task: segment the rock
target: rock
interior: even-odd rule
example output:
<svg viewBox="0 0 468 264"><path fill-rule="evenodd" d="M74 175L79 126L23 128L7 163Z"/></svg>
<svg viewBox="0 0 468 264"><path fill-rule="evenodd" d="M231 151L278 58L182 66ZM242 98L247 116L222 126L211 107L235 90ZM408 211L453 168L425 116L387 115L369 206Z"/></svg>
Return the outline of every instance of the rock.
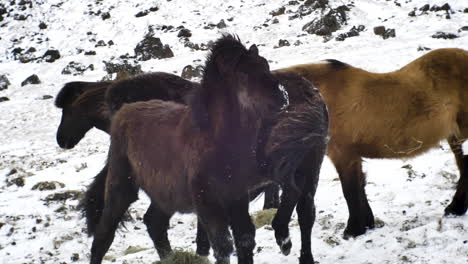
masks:
<svg viewBox="0 0 468 264"><path fill-rule="evenodd" d="M468 26L464 26L462 27L457 31L459 32L464 31L468 31ZM0 91L1 89L1 76L0 78Z"/></svg>
<svg viewBox="0 0 468 264"><path fill-rule="evenodd" d="M465 8L463 12L464 13L468 13L468 8Z"/></svg>
<svg viewBox="0 0 468 264"><path fill-rule="evenodd" d="M58 186L61 188L65 187L65 184L55 181L44 181L36 184L32 187L32 190L37 190L41 191L50 190L55 190L57 187Z"/></svg>
<svg viewBox="0 0 468 264"><path fill-rule="evenodd" d="M178 37L185 37L187 38L192 36L192 34L190 30L188 29L187 29L184 28L180 30L177 36Z"/></svg>
<svg viewBox="0 0 468 264"><path fill-rule="evenodd" d="M73 253L71 257L71 260L74 262L78 261L80 258L79 254L77 253Z"/></svg>
<svg viewBox="0 0 468 264"><path fill-rule="evenodd" d="M22 187L26 184L25 183L24 177L20 176L22 177L12 178L14 179L8 179L6 180L6 184L8 187L14 185L19 186L17 187Z"/></svg>
<svg viewBox="0 0 468 264"><path fill-rule="evenodd" d="M184 67L181 74L181 77L189 80L193 78L195 78L202 77L203 71L203 67L199 65L195 67L192 66L192 65L188 65Z"/></svg>
<svg viewBox="0 0 468 264"><path fill-rule="evenodd" d="M275 10L270 12L270 15L274 16L272 17L282 15L285 13L286 8L285 7L281 7Z"/></svg>
<svg viewBox="0 0 468 264"><path fill-rule="evenodd" d="M413 17L417 16L416 15L415 10L413 10L409 12L408 15L408 16Z"/></svg>
<svg viewBox="0 0 468 264"><path fill-rule="evenodd" d="M227 26L224 20L222 18L219 23L218 21L218 24L216 24L216 27L220 29L226 28Z"/></svg>
<svg viewBox="0 0 468 264"><path fill-rule="evenodd" d="M41 82L39 78L36 74L34 74L30 76L24 80L21 84L21 86L24 86L28 84L40 84Z"/></svg>
<svg viewBox="0 0 468 264"><path fill-rule="evenodd" d="M310 34L314 34L322 36L328 36L339 29L342 24L346 23L347 19L346 16L346 12L350 9L345 6L341 6L335 9L332 9L325 15L321 18L314 19L314 20L304 25L302 29L303 30Z"/></svg>
<svg viewBox="0 0 468 264"><path fill-rule="evenodd" d="M46 100L51 99L54 97L50 95L43 95L42 100Z"/></svg>
<svg viewBox="0 0 468 264"><path fill-rule="evenodd" d="M89 56L96 55L96 51L86 51L84 54L84 55Z"/></svg>
<svg viewBox="0 0 468 264"><path fill-rule="evenodd" d="M339 34L336 38L337 41L343 41L347 38L352 37L359 36L359 33L363 31L365 28L365 26L363 25L359 25L358 27L354 26L351 29L351 30L346 33Z"/></svg>
<svg viewBox="0 0 468 264"><path fill-rule="evenodd" d="M419 10L424 12L429 11L430 7L430 5L428 4L426 4L419 9Z"/></svg>
<svg viewBox="0 0 468 264"><path fill-rule="evenodd" d="M103 20L105 20L110 18L111 17L109 12L105 12L101 14L102 21Z"/></svg>
<svg viewBox="0 0 468 264"><path fill-rule="evenodd" d="M4 102L9 101L11 100L7 97L0 97L0 102Z"/></svg>
<svg viewBox="0 0 468 264"><path fill-rule="evenodd" d="M9 86L11 84L6 75L0 75L0 91L3 90L7 89Z"/></svg>
<svg viewBox="0 0 468 264"><path fill-rule="evenodd" d="M142 73L141 65L138 64L134 65L129 63L127 59L122 61L114 62L107 62L105 61L103 62L105 66L105 71L109 74L117 73L122 72L127 72L132 75L139 73Z"/></svg>
<svg viewBox="0 0 468 264"><path fill-rule="evenodd" d="M74 190L70 190L72 191L68 191L51 194L47 196L44 200L47 202L56 201L65 201L70 199L74 200L78 200L82 196L82 192Z"/></svg>
<svg viewBox="0 0 468 264"><path fill-rule="evenodd" d="M99 40L95 46L96 47L101 47L106 46L106 44L104 40Z"/></svg>
<svg viewBox="0 0 468 264"><path fill-rule="evenodd" d="M74 76L83 74L83 72L89 69L90 70L94 70L94 66L95 65L91 64L86 67L84 64L72 61L62 70L61 74L68 75L72 74Z"/></svg>
<svg viewBox="0 0 468 264"><path fill-rule="evenodd" d="M437 32L431 36L432 38L441 39L441 38L444 39L454 39L459 37L458 35L451 33L441 32Z"/></svg>
<svg viewBox="0 0 468 264"><path fill-rule="evenodd" d="M383 39L386 39L392 37L396 37L396 34L395 29L387 29L383 26L376 26L378 27L374 27L374 33L383 37Z"/></svg>
<svg viewBox="0 0 468 264"><path fill-rule="evenodd" d="M417 51L424 51L431 50L431 48L420 46L417 48Z"/></svg>
<svg viewBox="0 0 468 264"><path fill-rule="evenodd" d="M40 22L39 27L41 29L47 29L47 27L48 27L46 23L42 22Z"/></svg>
<svg viewBox="0 0 468 264"><path fill-rule="evenodd" d="M174 55L172 51L168 45L163 45L160 39L155 37L151 33L147 34L141 42L137 44L136 48L134 50L136 55L140 60L145 61L155 58L160 59L173 57Z"/></svg>
<svg viewBox="0 0 468 264"><path fill-rule="evenodd" d="M290 44L288 40L280 39L278 45L278 47L290 46Z"/></svg>
<svg viewBox="0 0 468 264"><path fill-rule="evenodd" d="M47 50L42 57L46 62L52 63L54 62L61 57L61 56L58 50Z"/></svg>
<svg viewBox="0 0 468 264"><path fill-rule="evenodd" d="M137 18L145 16L149 14L149 11L147 10L143 11L141 11L136 14L135 13L135 17L137 17Z"/></svg>
<svg viewBox="0 0 468 264"><path fill-rule="evenodd" d="M110 39L107 43L108 46L110 46L114 45L114 42L111 40Z"/></svg>

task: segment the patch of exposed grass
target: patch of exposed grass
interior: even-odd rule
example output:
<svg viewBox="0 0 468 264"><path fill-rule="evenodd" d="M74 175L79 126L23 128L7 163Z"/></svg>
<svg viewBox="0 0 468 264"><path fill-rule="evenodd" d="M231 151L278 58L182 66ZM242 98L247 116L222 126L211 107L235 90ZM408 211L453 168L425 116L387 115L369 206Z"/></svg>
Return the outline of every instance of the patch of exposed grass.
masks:
<svg viewBox="0 0 468 264"><path fill-rule="evenodd" d="M259 211L253 214L253 222L255 226L257 229L267 225L271 225L273 219L276 214L277 210L278 209L269 209L265 210Z"/></svg>
<svg viewBox="0 0 468 264"><path fill-rule="evenodd" d="M148 250L148 248L141 247L135 246L130 246L124 251L124 255L127 255L136 253L146 250Z"/></svg>
<svg viewBox="0 0 468 264"><path fill-rule="evenodd" d="M179 250L175 250L174 253L167 258L163 260L155 262L154 264L210 264L210 261L205 257L200 256L192 252L190 252Z"/></svg>

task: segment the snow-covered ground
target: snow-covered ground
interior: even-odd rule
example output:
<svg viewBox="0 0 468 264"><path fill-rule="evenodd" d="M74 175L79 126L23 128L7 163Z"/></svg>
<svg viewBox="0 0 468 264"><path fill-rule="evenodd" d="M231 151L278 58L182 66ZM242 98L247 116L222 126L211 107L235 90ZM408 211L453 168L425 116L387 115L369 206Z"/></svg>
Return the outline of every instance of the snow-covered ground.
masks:
<svg viewBox="0 0 468 264"><path fill-rule="evenodd" d="M100 80L106 75L103 62L127 53L133 55L135 46L142 40L150 25L154 25L156 37L170 46L175 56L167 59L156 59L140 62L143 71L164 71L180 74L184 66L202 64L207 51L192 51L177 36L178 30L157 30L161 25L183 26L192 31L192 43L206 43L217 38L221 32L237 33L245 44L255 43L259 45L260 53L270 61L272 69L332 58L375 72L384 72L394 70L425 54L427 50L417 48L468 47L468 31L457 31L464 26L468 26L468 2L464 0L356 0L348 13L348 22L326 42L323 37L306 33L301 27L321 15L319 10L299 18L289 19L305 1L274 0L228 1L182 0L154 1L132 0L84 1L32 0L32 7L17 0L15 5L2 1L8 12L0 23L0 75L5 74L12 85L0 92L0 97L8 97L9 101L0 103L0 263L88 263L91 240L85 233L85 223L75 208L78 201L72 198L65 201L45 201L50 194L68 191L83 191L103 166L109 141L106 134L93 128L74 150L61 150L56 143L55 136L61 113L45 95L55 96L64 83L77 80L92 81ZM446 143L442 142L440 147L414 159L404 160L366 160L364 168L368 176L367 193L375 215L385 225L355 239L343 240L342 235L348 214L335 169L327 158L323 165L316 200L318 214L312 236L314 258L321 263L468 263L468 216L443 218L443 210L454 195L458 174L453 157ZM153 263L158 257L141 219L148 206L148 200L141 194L141 199L130 208L134 220L116 236L105 263ZM268 227L257 229L255 262L272 264L297 263L300 243L299 230L295 214L290 226L294 248L289 256L282 256ZM195 250L196 219L191 215L177 215L172 218L169 236L174 248ZM12 50L19 47L25 50L33 46L36 50L33 56L40 57L48 49L59 49L61 57L51 64L41 59L24 64L13 58ZM81 75L62 75L62 69L71 61L94 66L94 70L87 70ZM426 4L442 6L447 1L454 12L447 20L445 11L420 13L419 8ZM373 33L373 27L381 25L396 30L396 37L385 40ZM47 191L31 190L35 184L44 181L57 181L63 183L63 187ZM335 37L360 24L367 28L357 36L336 42ZM37 74L42 84L21 86L21 82L32 74ZM438 31L457 34L456 39L437 39L430 37ZM156 6L160 9L138 19L135 14ZM209 23L217 24L222 18L228 27L204 29ZM130 246L144 248L141 252L125 255L124 251ZM252 212L261 209L263 198L251 204ZM112 46L94 47L99 40L115 42ZM270 12L284 6L286 13L273 17ZM329 1L333 8L350 2L343 1ZM280 39L288 40L291 45L277 48ZM8 184L21 176L25 185ZM13 14L22 14L27 16L26 20L15 20ZM87 56L78 50L97 52L95 56ZM109 12L110 18L104 20L99 12ZM414 8L418 9L414 18L407 15ZM47 29L38 29L41 21L47 25Z"/></svg>

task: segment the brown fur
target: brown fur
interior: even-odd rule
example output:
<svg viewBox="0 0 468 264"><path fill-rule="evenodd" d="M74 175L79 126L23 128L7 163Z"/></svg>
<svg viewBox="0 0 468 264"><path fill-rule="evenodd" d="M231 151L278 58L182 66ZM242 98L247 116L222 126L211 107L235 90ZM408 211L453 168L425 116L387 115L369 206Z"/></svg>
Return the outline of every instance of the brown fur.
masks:
<svg viewBox="0 0 468 264"><path fill-rule="evenodd" d="M373 217L364 194L365 179L361 167L361 158L404 158L416 156L438 145L439 141L448 139L455 150L468 136L468 52L460 49L438 49L424 55L398 70L387 73L373 73L335 61L324 63L299 65L277 70L279 72L297 72L312 82L319 88L329 109L330 119L330 138L328 154L338 171L350 209L350 218L346 232L352 235L358 235L366 232L362 222L367 222L366 227L373 227ZM360 204L359 207L368 207L370 214L361 214L352 212L353 203ZM346 194L352 187L346 185L356 185L362 197L358 198ZM461 203L468 198L465 191L461 190L460 197ZM462 157L457 157L457 164L461 167Z"/></svg>

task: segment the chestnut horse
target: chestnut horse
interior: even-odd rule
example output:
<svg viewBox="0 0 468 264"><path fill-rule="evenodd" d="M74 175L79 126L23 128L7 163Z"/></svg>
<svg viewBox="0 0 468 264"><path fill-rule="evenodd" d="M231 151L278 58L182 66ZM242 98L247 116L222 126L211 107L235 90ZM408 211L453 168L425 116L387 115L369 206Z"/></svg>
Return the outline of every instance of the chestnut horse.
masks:
<svg viewBox="0 0 468 264"><path fill-rule="evenodd" d="M118 224L130 204L137 199L138 188L142 188L151 198L157 226L167 227L170 217L176 212L197 212L215 252L216 263L228 263L232 248L228 226L232 226L239 263L253 263L253 254L255 229L248 213L248 190L267 181L259 173L256 154L259 131L267 117L274 116L285 103L284 96L270 72L267 61L258 54L257 48L253 44L248 51L235 36L226 35L216 41L207 60L200 90L195 88L190 104L185 105L155 100L124 105L115 115L112 122L108 174L106 178L104 208L95 232L91 253L91 263L100 263L111 244ZM161 258L166 257L170 250L168 241L164 234L154 234L156 248Z"/></svg>
<svg viewBox="0 0 468 264"><path fill-rule="evenodd" d="M296 72L315 84L322 93L330 111L330 137L328 155L337 169L349 210L349 219L344 233L345 237L362 235L366 228L374 228L374 217L365 193L365 176L362 170L362 158L407 158L416 156L438 145L441 140L447 140L454 154L460 173L460 177L455 195L445 210L446 214L464 215L468 206L468 156L463 154L462 145L468 135L468 51L460 49L439 49L430 52L396 71L387 73L372 73L335 60L329 60L324 63L299 65L277 70L279 72Z"/></svg>

